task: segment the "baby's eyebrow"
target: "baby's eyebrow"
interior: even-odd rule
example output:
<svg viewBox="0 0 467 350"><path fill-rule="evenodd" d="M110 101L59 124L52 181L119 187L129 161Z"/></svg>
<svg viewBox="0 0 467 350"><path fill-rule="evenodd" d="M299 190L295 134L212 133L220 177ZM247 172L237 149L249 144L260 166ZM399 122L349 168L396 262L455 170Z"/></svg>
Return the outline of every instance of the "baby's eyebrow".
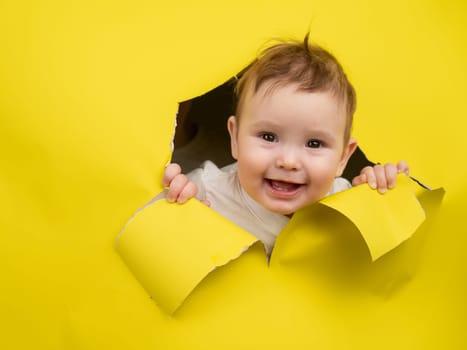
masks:
<svg viewBox="0 0 467 350"><path fill-rule="evenodd" d="M312 138L316 138L330 140L334 140L336 137L335 133L332 133L326 130L322 130L312 129L306 132L311 136L308 137Z"/></svg>
<svg viewBox="0 0 467 350"><path fill-rule="evenodd" d="M252 127L257 128L281 128L281 125L271 120L260 120L258 121L254 121L256 122L252 123Z"/></svg>

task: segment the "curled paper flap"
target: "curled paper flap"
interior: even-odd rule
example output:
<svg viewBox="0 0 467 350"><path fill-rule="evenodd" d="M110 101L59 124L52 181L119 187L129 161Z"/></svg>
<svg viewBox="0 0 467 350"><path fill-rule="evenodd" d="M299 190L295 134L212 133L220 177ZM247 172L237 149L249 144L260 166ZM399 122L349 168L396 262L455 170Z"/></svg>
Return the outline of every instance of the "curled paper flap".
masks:
<svg viewBox="0 0 467 350"><path fill-rule="evenodd" d="M193 199L182 205L171 204L164 200L159 200L143 208L126 226L118 238L116 249L133 273L157 304L168 313L172 314L199 283L206 276L217 267L224 265L239 256L258 240L250 234L204 205ZM217 229L213 230L202 229L206 224Z"/></svg>
<svg viewBox="0 0 467 350"><path fill-rule="evenodd" d="M237 258L258 240L253 236L232 222L195 200L191 200L184 205L171 204L164 200L158 200L145 206L127 224L117 239L117 250L130 269L157 304L168 313L172 314L204 278L217 267L224 265ZM326 198L307 209L297 213L278 238L271 262L285 256L296 255L302 248L296 246L301 244L285 238L291 230L307 231L307 235L317 235L327 231L338 232L349 230L344 225L355 225L366 243L372 259L375 260L396 247L411 236L425 219L425 213L415 194L414 189L406 176L399 175L397 187L383 195L365 185L358 186ZM336 222L331 218L338 212L350 220ZM428 201L426 193L434 191L420 190L425 202ZM313 208L320 208L319 214L314 215ZM328 217L322 210L327 207ZM435 202L443 197L435 196Z"/></svg>
<svg viewBox="0 0 467 350"><path fill-rule="evenodd" d="M423 205L429 205L440 202L444 195L444 188L427 190L427 187L416 181L421 187L417 185L406 176L400 173L397 178L397 187L382 195L376 191L369 189L367 185L358 186L351 189L323 199L321 203L339 212L344 215L355 224L366 243L373 261L390 251L412 236L421 224L425 221L426 216Z"/></svg>
<svg viewBox="0 0 467 350"><path fill-rule="evenodd" d="M365 184L333 195L297 212L277 239L270 262L272 268L278 264L288 264L292 262L315 261L316 257L325 255L334 263L338 261L358 261L362 264L369 265L368 252L373 262L387 253L395 249L403 242L408 239L416 232L427 217L433 214L433 208L438 207L444 195L444 189L426 190L410 180L403 174L397 177L397 187L382 195Z"/></svg>
<svg viewBox="0 0 467 350"><path fill-rule="evenodd" d="M425 213L415 194L414 190L407 176L400 174L397 178L397 187L392 190L388 190L385 194L381 194L365 185L355 187L350 190L341 192L322 200L321 203L340 212L355 224L367 245L373 261L396 247L412 235L425 219Z"/></svg>

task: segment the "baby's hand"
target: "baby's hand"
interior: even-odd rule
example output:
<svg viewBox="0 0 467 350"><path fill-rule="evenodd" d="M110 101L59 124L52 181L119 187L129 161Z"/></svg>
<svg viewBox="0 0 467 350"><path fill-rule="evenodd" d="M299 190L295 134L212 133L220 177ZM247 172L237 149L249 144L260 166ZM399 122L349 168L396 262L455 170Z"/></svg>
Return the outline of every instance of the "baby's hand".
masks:
<svg viewBox="0 0 467 350"><path fill-rule="evenodd" d="M170 163L166 168L164 172L163 181L164 186L168 187L166 197L169 202L173 202L184 203L189 199L196 196L198 190L197 186L193 182L189 181L185 174L181 174L181 167L175 163Z"/></svg>
<svg viewBox="0 0 467 350"><path fill-rule="evenodd" d="M409 175L409 167L407 163L401 160L397 165L390 163L383 165L368 166L362 169L359 175L354 178L351 185L356 186L364 183L368 183L371 188L376 189L381 193L385 193L387 189L391 189L395 187L396 183L396 178L397 174L402 173Z"/></svg>
<svg viewBox="0 0 467 350"><path fill-rule="evenodd" d="M188 180L187 176L181 173L181 167L175 163L170 163L166 168L164 172L163 181L163 185L168 188L166 198L169 202L176 202L181 204L194 197L195 197L198 191L198 188L196 184ZM210 206L210 202L206 200L202 200L203 203Z"/></svg>

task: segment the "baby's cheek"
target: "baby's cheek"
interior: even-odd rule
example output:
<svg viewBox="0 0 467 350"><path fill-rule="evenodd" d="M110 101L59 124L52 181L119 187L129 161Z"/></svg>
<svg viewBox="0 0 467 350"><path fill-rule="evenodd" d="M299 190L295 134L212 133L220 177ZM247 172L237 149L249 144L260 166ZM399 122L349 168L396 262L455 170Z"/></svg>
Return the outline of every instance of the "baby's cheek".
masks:
<svg viewBox="0 0 467 350"><path fill-rule="evenodd" d="M318 196L320 196L319 200L320 199L327 195L327 194L331 188L333 183L336 176L336 170L329 167L323 167L320 169L315 168L312 174L312 183L314 183L314 189Z"/></svg>
<svg viewBox="0 0 467 350"><path fill-rule="evenodd" d="M249 152L249 153L241 157L239 157L238 162L238 170L245 173L251 174L255 174L259 173L263 170L264 166L264 158L261 153L262 152Z"/></svg>

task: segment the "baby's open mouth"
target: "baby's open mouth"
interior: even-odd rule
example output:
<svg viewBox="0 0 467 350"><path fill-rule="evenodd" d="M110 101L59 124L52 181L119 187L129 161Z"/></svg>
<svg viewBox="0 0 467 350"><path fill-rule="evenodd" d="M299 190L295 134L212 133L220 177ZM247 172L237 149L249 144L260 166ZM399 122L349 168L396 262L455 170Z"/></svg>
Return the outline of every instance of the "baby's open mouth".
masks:
<svg viewBox="0 0 467 350"><path fill-rule="evenodd" d="M302 185L297 183L287 182L279 180L266 179L266 180L271 188L276 191L281 192L294 192L299 189Z"/></svg>

